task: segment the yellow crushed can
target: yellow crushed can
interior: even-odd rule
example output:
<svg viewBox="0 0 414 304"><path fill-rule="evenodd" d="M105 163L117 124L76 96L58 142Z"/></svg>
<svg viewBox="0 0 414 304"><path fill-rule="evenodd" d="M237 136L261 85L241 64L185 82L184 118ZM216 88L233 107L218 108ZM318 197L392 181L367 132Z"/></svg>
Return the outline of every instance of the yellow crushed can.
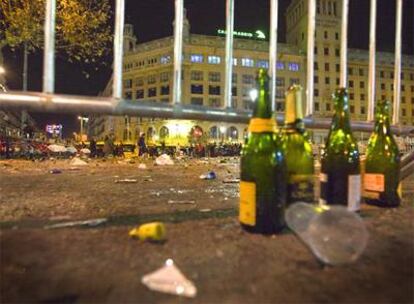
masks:
<svg viewBox="0 0 414 304"><path fill-rule="evenodd" d="M140 226L129 231L129 236L132 237L136 237L143 241L147 240L154 241L161 241L165 240L166 236L166 232L165 225L161 222L151 222L153 223L149 223L141 225Z"/></svg>

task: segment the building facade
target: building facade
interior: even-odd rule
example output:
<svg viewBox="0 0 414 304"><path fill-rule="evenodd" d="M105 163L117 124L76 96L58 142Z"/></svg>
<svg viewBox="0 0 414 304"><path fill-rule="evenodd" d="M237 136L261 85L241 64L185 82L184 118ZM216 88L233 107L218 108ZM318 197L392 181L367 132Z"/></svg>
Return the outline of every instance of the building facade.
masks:
<svg viewBox="0 0 414 304"><path fill-rule="evenodd" d="M173 36L144 43L138 44L131 25L125 25L123 84L123 97L137 102L144 101L163 102L168 103L172 101L173 73ZM246 125L217 122L147 119L136 117L93 117L90 126L90 134L100 138L112 132L118 140L136 141L141 132L146 133L147 139L151 143L164 142L169 145L186 144L194 138L201 137L206 141L224 141L241 142L246 134ZM225 52L225 38L221 29L216 36L191 34L189 22L185 18L184 27L182 92L182 103L222 108L224 102ZM333 110L331 93L339 86L341 0L317 0L316 22L314 96L314 117L331 117ZM276 91L276 112L284 112L284 93L290 85L296 83L306 87L307 6L306 0L293 0L286 11L287 35L287 44L278 43ZM253 107L249 94L254 85L257 68L269 66L269 42L254 33L238 33L234 40L232 90L232 106L239 110L249 110ZM349 49L348 68L350 108L352 120L365 120L367 113L368 89L368 50ZM414 125L414 56L402 56L401 105L400 122L404 125ZM393 99L394 53L377 53L376 99ZM112 84L110 80L102 95L110 95ZM315 141L322 140L320 135Z"/></svg>

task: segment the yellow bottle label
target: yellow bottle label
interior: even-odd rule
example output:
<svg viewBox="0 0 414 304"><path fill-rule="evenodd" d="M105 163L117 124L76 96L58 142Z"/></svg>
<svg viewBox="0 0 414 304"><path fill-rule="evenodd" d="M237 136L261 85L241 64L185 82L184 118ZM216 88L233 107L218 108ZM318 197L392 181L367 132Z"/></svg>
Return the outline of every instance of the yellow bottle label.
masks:
<svg viewBox="0 0 414 304"><path fill-rule="evenodd" d="M256 222L256 184L253 182L240 181L240 202L239 221L243 224L253 226L255 226Z"/></svg>
<svg viewBox="0 0 414 304"><path fill-rule="evenodd" d="M250 121L248 129L249 132L254 133L274 132L276 132L276 123L274 119L270 118L271 119L256 118L252 118Z"/></svg>

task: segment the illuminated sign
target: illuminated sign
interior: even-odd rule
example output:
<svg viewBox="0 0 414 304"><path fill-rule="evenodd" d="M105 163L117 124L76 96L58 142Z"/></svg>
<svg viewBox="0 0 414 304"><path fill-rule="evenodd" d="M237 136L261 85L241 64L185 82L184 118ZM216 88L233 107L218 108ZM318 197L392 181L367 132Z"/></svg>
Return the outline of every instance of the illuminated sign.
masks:
<svg viewBox="0 0 414 304"><path fill-rule="evenodd" d="M60 124L57 125L53 124L51 125L46 125L45 130L47 133L52 134L60 135L62 132L63 126Z"/></svg>
<svg viewBox="0 0 414 304"><path fill-rule="evenodd" d="M243 38L258 39L262 40L266 39L266 35L261 31L260 30L256 30L254 33L250 32L234 31L233 32L233 36ZM221 35L225 35L227 30L219 29L217 31L217 34Z"/></svg>

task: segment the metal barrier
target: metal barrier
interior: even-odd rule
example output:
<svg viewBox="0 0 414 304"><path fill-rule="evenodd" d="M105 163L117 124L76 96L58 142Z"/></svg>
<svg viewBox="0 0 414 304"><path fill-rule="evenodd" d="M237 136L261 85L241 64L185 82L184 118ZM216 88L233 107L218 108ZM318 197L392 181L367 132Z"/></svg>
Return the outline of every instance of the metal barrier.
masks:
<svg viewBox="0 0 414 304"><path fill-rule="evenodd" d="M14 92L0 93L0 108L19 108L35 111L69 113L87 113L121 115L133 115L143 117L152 117L194 119L225 121L230 122L248 122L249 112L235 110L231 106L232 57L233 43L234 0L226 0L226 27L225 98L222 109L198 107L182 103L181 84L183 37L184 0L175 0L174 56L173 95L173 103L168 105L151 102L132 102L121 99L122 87L123 29L124 25L125 0L116 0L114 45L113 80L113 93L112 98L60 95L54 94L55 22L56 0L46 0L44 65L43 78L43 93ZM329 128L330 120L313 118L313 68L315 29L315 15L316 5L315 0L308 0L309 7L307 56L308 66L307 72L306 125L310 128ZM401 32L402 0L396 0L397 6L394 98L394 108L393 123L397 125L393 127L395 134L407 134L414 131L414 126L398 126L400 102L401 44ZM278 0L271 0L270 46L269 53L272 99L273 108L275 108L275 91L276 69ZM347 41L348 19L348 0L343 0L342 10L340 84L345 87L347 83ZM370 49L370 85L375 86L375 36L376 0L371 0ZM374 94L375 90L371 89L368 105L368 122L352 122L354 131L369 131L373 129ZM277 119L282 120L280 114Z"/></svg>

